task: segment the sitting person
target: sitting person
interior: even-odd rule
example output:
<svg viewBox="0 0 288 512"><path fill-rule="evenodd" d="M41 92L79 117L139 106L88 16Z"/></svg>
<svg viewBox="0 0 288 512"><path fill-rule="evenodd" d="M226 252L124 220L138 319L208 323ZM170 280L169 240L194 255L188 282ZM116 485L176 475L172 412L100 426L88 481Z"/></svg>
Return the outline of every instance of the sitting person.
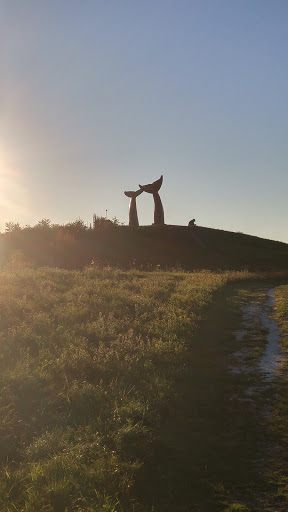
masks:
<svg viewBox="0 0 288 512"><path fill-rule="evenodd" d="M195 221L195 219L193 219L189 221L188 226L191 227L195 227L196 226Z"/></svg>

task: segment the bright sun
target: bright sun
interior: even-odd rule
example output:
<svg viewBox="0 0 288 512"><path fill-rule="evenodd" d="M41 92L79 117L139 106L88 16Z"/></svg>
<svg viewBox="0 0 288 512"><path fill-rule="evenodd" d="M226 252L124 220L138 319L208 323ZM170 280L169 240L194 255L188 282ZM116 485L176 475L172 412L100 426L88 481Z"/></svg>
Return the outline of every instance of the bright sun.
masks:
<svg viewBox="0 0 288 512"><path fill-rule="evenodd" d="M27 194L24 186L23 185L23 177L20 172L16 170L15 166L13 166L7 154L0 147L0 211L1 221L4 222L12 220L21 222L21 216L25 213L27 213Z"/></svg>

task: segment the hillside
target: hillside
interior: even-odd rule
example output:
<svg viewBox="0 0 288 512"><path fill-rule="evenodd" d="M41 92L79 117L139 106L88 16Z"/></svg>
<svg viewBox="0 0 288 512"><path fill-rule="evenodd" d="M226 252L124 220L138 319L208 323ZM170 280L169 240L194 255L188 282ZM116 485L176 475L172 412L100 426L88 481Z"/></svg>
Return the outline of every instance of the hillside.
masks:
<svg viewBox="0 0 288 512"><path fill-rule="evenodd" d="M243 234L203 227L190 228L185 226L144 226L137 228L115 225L107 221L107 225L102 225L100 229L87 229L84 225L49 226L18 229L1 235L1 264L13 261L27 263L33 266L58 266L62 268L81 268L93 262L101 266L117 266L123 268L153 268L158 265L162 267L181 267L188 270L202 269L223 270L283 270L288 269L288 244Z"/></svg>

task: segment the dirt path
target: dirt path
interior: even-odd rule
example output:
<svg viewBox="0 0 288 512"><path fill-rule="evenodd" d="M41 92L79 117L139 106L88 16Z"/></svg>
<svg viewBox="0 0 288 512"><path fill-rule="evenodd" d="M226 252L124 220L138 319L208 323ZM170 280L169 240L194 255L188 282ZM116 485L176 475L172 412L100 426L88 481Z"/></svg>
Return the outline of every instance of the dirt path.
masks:
<svg viewBox="0 0 288 512"><path fill-rule="evenodd" d="M271 477L281 463L278 445L271 429L271 418L276 391L275 382L281 369L282 359L279 347L279 332L273 316L274 292L271 286L263 286L256 284L230 286L216 297L205 317L198 333L192 341L187 354L187 370L181 379L174 384L178 398L167 405L160 428L161 435L154 448L154 457L144 466L137 483L137 489L149 508L154 511L201 512L215 511L244 512L283 512L288 510L288 502L279 495L277 483Z"/></svg>
<svg viewBox="0 0 288 512"><path fill-rule="evenodd" d="M250 289L240 307L242 314L241 328L234 331L235 352L232 356L232 363L230 367L232 374L246 376L246 385L242 385L231 399L242 402L246 402L251 409L255 411L259 423L258 430L262 435L261 448L254 460L250 460L259 478L260 486L257 492L251 494L248 499L242 495L253 511L268 512L287 511L288 503L280 497L273 473L278 470L282 463L282 455L280 455L278 440L273 434L274 406L278 398L277 390L280 384L285 357L281 350L281 338L279 328L275 319L275 287Z"/></svg>

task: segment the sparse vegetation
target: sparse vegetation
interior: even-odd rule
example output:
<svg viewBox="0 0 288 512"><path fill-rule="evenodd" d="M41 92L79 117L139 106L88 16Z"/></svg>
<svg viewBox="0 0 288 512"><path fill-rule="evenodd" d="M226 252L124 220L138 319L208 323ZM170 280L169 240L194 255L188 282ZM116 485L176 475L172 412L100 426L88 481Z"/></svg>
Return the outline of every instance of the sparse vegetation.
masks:
<svg viewBox="0 0 288 512"><path fill-rule="evenodd" d="M271 411L269 421L270 429L275 448L271 453L271 457L275 462L271 471L270 479L277 489L277 496L279 501L287 505L288 499L288 480L287 461L288 439L288 358L288 285L283 285L276 288L276 316L281 332L281 347L283 360L280 373L274 383L273 388L273 395L274 399L271 405Z"/></svg>

